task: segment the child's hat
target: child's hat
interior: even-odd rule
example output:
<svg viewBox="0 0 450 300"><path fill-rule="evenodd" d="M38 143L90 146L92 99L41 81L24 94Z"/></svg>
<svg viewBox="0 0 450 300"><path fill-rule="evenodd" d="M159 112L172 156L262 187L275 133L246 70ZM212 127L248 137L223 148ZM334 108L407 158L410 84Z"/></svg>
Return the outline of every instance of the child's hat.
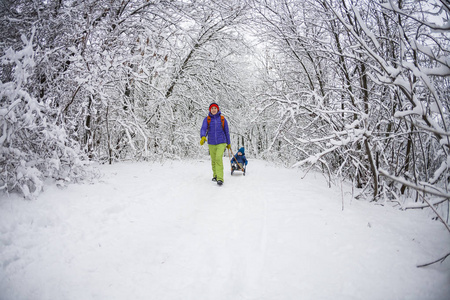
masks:
<svg viewBox="0 0 450 300"><path fill-rule="evenodd" d="M209 107L209 111L211 111L211 108L215 106L217 109L218 110L220 110L218 104L214 103L211 103Z"/></svg>

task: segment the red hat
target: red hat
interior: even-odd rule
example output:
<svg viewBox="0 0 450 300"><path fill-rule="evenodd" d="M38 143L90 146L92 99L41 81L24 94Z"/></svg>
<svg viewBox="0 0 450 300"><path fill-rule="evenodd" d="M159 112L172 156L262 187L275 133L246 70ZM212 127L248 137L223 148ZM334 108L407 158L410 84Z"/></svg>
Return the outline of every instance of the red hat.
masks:
<svg viewBox="0 0 450 300"><path fill-rule="evenodd" d="M217 109L218 110L220 110L218 104L214 103L212 103L211 105L210 103L209 110L211 113L211 108L215 106Z"/></svg>

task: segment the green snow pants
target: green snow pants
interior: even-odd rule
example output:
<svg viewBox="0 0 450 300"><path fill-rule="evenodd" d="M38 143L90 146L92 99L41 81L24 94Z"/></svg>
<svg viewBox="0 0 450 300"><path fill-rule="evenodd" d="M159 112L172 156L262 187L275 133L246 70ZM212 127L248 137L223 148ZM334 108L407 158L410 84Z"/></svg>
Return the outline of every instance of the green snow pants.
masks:
<svg viewBox="0 0 450 300"><path fill-rule="evenodd" d="M223 154L227 145L226 143L222 143L222 144L213 145L209 145L209 149L211 160L212 169L213 173L213 177L217 178L217 180L224 181L223 164Z"/></svg>

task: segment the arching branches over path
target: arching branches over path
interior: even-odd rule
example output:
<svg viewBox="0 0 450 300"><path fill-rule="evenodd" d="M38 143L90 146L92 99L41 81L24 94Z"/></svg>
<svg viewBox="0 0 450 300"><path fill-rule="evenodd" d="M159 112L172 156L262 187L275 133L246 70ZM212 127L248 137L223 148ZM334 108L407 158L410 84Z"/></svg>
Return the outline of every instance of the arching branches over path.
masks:
<svg viewBox="0 0 450 300"><path fill-rule="evenodd" d="M44 177L59 177L71 180L71 176L45 170L60 168L63 164L73 171L74 161L86 154L90 160L110 163L123 159L159 159L197 155L200 150L197 146L198 125L210 101L221 101L224 110L243 98L244 90L239 69L243 64L237 58L246 52L241 33L237 29L245 20L246 6L240 1L130 1L20 1L2 1L0 13L2 56L0 74L2 83L12 88L2 90L0 136L1 170L0 187L10 191L27 189L38 195ZM69 160L67 152L68 145L73 150ZM19 167L25 163L27 174ZM38 131L42 134L29 141ZM48 152L39 148L48 145ZM28 117L18 118L20 114Z"/></svg>

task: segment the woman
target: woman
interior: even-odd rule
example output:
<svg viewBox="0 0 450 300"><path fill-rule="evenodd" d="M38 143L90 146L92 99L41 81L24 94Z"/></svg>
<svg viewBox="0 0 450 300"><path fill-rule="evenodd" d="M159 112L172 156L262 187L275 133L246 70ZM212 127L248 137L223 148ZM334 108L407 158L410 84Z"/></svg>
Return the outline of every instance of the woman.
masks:
<svg viewBox="0 0 450 300"><path fill-rule="evenodd" d="M201 139L199 145L203 145L205 141L208 141L209 150L213 174L212 181L215 181L220 186L224 183L223 168L223 154L226 148L231 149L228 124L226 119L221 114L218 104L212 103L209 107L209 114L204 120L200 132Z"/></svg>

